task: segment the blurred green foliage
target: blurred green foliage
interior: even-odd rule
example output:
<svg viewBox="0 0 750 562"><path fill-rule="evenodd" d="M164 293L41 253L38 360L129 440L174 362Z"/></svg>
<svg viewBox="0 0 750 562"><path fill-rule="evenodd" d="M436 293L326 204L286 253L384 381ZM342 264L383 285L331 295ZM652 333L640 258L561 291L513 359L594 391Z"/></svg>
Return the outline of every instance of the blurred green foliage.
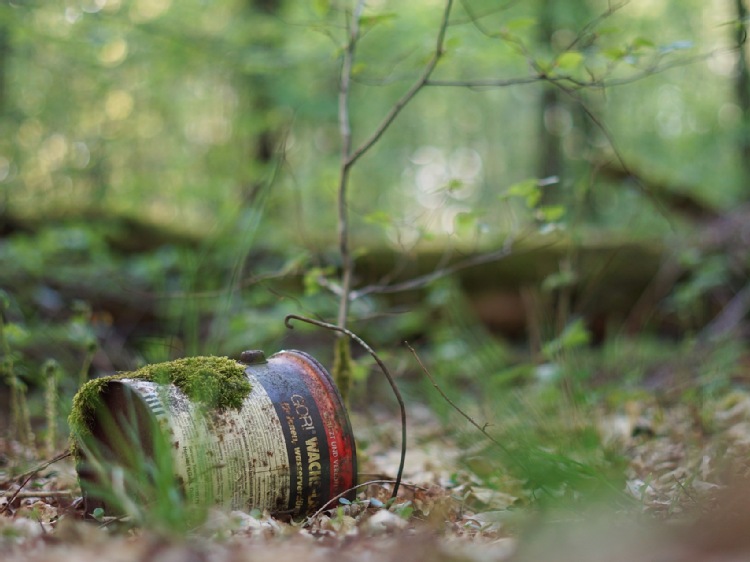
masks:
<svg viewBox="0 0 750 562"><path fill-rule="evenodd" d="M19 378L40 385L40 366L51 356L60 362L69 396L82 364L98 374L186 355L219 353L233 356L246 347L278 349L294 341L282 324L283 315L294 312L331 318L336 310L336 277L340 262L336 240L336 188L339 171L338 84L349 2L269 0L70 0L64 3L7 1L0 4L0 285L7 292L4 332ZM651 199L653 183L728 210L748 199L737 147L744 117L733 93L737 56L732 49L731 3L696 0L633 0L604 17L612 4L603 0L457 1L446 36L446 53L428 85L351 173L352 247L359 256L383 244L411 259L419 244L462 252L494 250L525 225L544 232L567 229L573 241L604 238L657 239L679 246L687 228ZM408 314L385 315L402 303L367 295L352 304L353 329L366 331L371 343L390 346L412 334L424 339L445 389L503 417L497 433L508 440L503 466L521 468L531 493L573 494L592 483L595 488L620 460L601 444L589 418L594 398L587 393L602 364L642 383L653 355L634 365L607 347L597 363L586 356L592 336L586 323L570 314L548 314L535 357L493 337L475 318L454 280L434 284ZM443 4L435 0L373 0L365 6L350 103L355 147L368 137L421 71L433 48ZM730 264L718 253L709 260L687 247L686 273L666 306L690 327L707 293L731 279ZM580 273L572 266L548 277L541 288L547 296L573 289ZM703 389L724 387L737 355L728 352L710 368ZM559 175L541 177L539 161L547 158L543 137L551 138L563 157ZM599 171L620 155L643 181L611 179ZM541 103L554 80L565 87L552 104ZM354 370L355 385L366 383L361 360ZM499 470L493 469L486 479L498 487ZM435 409L448 417L448 405L435 403ZM101 351L90 359L93 340Z"/></svg>
<svg viewBox="0 0 750 562"><path fill-rule="evenodd" d="M278 248L330 241L334 235L334 189L338 163L337 96L338 59L343 43L344 3L315 4L226 0L209 4L200 1L86 0L65 4L7 2L0 7L3 87L0 109L0 179L5 207L24 214L57 213L100 207L205 234L247 227L248 213L266 211L261 243ZM624 156L639 170L724 205L745 197L734 146L740 120L732 92L733 55L728 47L731 12L722 4L632 1L594 25L609 3L593 1L498 3L473 0L457 3L448 33L448 51L435 76L436 80L512 79L533 77L529 61L551 76L622 81L645 74L644 78L606 91L572 88L576 97L548 111L546 126L561 139L566 159L574 163L612 155L604 135L576 117L578 97L600 115ZM414 239L417 225L443 236L454 233L454 216L479 209L494 238L501 235L508 211L495 198L521 180L536 174L539 83L500 88L426 88L355 171L352 206L357 228L368 235L381 235L383 225L371 224L373 208L390 216L387 239ZM441 6L427 0L407 3L369 2L365 13L351 102L355 143L368 135L419 71L432 46ZM596 197L600 225L633 228L633 222L659 228L658 213L631 189L585 183L585 177L568 176L557 190L587 189ZM712 55L650 76L648 69L708 53ZM261 202L255 190L272 176L280 165L269 197ZM537 40L544 17L556 28L549 42ZM263 152L282 153L280 164Z"/></svg>

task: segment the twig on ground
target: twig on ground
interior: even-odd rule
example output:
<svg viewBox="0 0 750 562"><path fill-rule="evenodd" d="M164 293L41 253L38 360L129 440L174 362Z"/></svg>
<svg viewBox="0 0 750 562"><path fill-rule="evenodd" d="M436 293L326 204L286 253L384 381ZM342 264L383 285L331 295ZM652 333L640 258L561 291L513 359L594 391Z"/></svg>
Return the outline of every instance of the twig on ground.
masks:
<svg viewBox="0 0 750 562"><path fill-rule="evenodd" d="M401 417L402 433L401 457L392 497L396 497L402 477L405 462L406 450L406 415L404 402L396 383L387 367L371 347L358 336L349 330L332 324L292 314L285 317L285 324L288 329L294 329L291 320L297 320L324 328L333 331L345 334L354 340L372 356L386 377L395 395L399 405Z"/></svg>
<svg viewBox="0 0 750 562"><path fill-rule="evenodd" d="M18 498L24 488L28 483L37 473L51 465L72 455L71 451L66 451L61 453L52 459L43 463L32 470L20 476L23 480L19 487L9 499L7 503L0 511L0 515L11 508L10 507L14 501Z"/></svg>
<svg viewBox="0 0 750 562"><path fill-rule="evenodd" d="M13 494L13 500L17 499L32 498L36 497L43 498L69 497L74 495L74 490L38 490L36 491L25 491L21 492L17 491Z"/></svg>
<svg viewBox="0 0 750 562"><path fill-rule="evenodd" d="M750 284L747 284L738 292L731 299L713 319L701 331L698 335L698 342L704 344L718 339L734 331L742 322L750 309Z"/></svg>
<svg viewBox="0 0 750 562"><path fill-rule="evenodd" d="M337 501L348 493L363 487L375 484L394 484L397 486L400 484L406 487L418 490L427 490L426 488L412 484L404 483L394 480L373 480L358 484L338 494L329 500L314 513L312 515L308 516L303 525L303 527L307 526L330 506L333 502Z"/></svg>

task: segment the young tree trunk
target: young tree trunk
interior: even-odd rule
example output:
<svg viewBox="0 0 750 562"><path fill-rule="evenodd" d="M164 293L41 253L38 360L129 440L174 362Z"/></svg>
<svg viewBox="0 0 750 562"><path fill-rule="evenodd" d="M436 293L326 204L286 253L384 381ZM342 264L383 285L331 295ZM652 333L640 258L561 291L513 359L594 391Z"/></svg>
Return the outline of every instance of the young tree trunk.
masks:
<svg viewBox="0 0 750 562"><path fill-rule="evenodd" d="M247 146L248 168L241 189L241 195L246 205L250 205L254 202L267 182L268 169L272 162L278 143L278 132L269 118L273 109L273 96L270 79L266 76L246 74L240 77L239 95L241 106L241 115ZM246 17L252 21L261 18L277 17L282 7L282 0L246 0L245 9ZM278 48L280 37L266 35L254 42L254 46L272 51Z"/></svg>
<svg viewBox="0 0 750 562"><path fill-rule="evenodd" d="M8 106L7 75L7 70L9 67L9 60L11 56L10 31L6 23L0 26L0 116L5 116L7 112Z"/></svg>
<svg viewBox="0 0 750 562"><path fill-rule="evenodd" d="M538 149L536 175L540 178L557 177L559 181L544 190L542 204L564 205L578 215L591 215L594 211L589 190L577 180L585 176L590 165L589 159L596 139L600 132L591 120L592 103L582 91L568 93L550 84L545 84L541 93L537 115ZM592 40L592 34L586 25L595 19L596 13L585 0L573 0L563 3L552 0L540 0L538 5L539 15L538 40L542 48L546 48L551 56L556 57L567 51L583 51Z"/></svg>
<svg viewBox="0 0 750 562"><path fill-rule="evenodd" d="M750 189L750 71L748 67L747 46L747 24L748 10L743 0L734 0L736 13L738 21L735 30L735 39L737 46L738 57L735 84L735 94L737 103L741 111L741 121L738 139L738 149L742 170L742 181L745 189Z"/></svg>
<svg viewBox="0 0 750 562"><path fill-rule="evenodd" d="M563 159L562 138L559 130L555 129L555 118L559 111L563 111L559 90L553 86L544 84L539 103L537 128L538 132L538 155L536 175L540 178L556 176L562 179L564 163ZM552 50L552 40L556 25L555 24L553 0L542 0L539 9L539 32L538 41ZM560 196L553 196L553 190L544 190L544 204L560 203Z"/></svg>
<svg viewBox="0 0 750 562"><path fill-rule="evenodd" d="M5 17L0 24L0 134L6 135L10 136L17 125L9 122L12 118L10 117L8 93L8 75L7 77L12 50L10 38L11 24L9 21L10 17ZM10 190L6 189L0 189L1 198L0 201L0 235L9 227L6 216L10 197Z"/></svg>

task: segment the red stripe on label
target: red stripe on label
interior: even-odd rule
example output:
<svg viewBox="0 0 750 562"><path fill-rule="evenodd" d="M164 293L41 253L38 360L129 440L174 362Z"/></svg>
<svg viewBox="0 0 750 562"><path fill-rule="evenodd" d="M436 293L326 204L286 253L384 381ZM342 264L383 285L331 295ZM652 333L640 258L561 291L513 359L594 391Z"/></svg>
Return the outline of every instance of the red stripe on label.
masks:
<svg viewBox="0 0 750 562"><path fill-rule="evenodd" d="M336 388L327 372L309 355L294 351L289 355L310 377L304 379L317 406L325 427L329 448L330 476L329 499L334 497L354 487L356 483L356 450L354 440L344 406ZM352 491L348 496L353 497L356 493Z"/></svg>

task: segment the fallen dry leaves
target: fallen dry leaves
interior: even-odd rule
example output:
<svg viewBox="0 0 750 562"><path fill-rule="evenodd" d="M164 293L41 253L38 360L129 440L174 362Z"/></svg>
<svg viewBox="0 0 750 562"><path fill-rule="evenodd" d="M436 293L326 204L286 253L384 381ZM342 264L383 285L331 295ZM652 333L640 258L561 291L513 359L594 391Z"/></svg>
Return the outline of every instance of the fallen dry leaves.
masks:
<svg viewBox="0 0 750 562"><path fill-rule="evenodd" d="M117 530L112 526L83 520L72 464L68 458L34 475L10 506L7 499L18 491L18 477L12 478L7 467L0 474L4 498L0 499L0 549L6 562L111 560L244 562L258 559L322 561L331 559L381 562L389 560L462 561L548 560L741 560L750 557L750 542L744 530L750 521L750 486L745 485L750 449L750 394L734 393L700 410L681 404L666 407L645 403L599 417L603 438L617 444L628 457L626 492L636 499L637 510L596 508L535 514L529 509L521 526L517 497L487 487L460 463L463 452L445 436L427 410L417 408L410 417L410 438L403 490L396 502L389 502L390 485L372 484L361 491L356 502L341 504L304 522L282 522L265 513L212 511L206 522L185 538L169 538L141 529ZM360 469L374 480L392 473L399 460L392 438L399 430L386 414L370 414L370 418L354 417L355 432L367 443ZM14 443L0 442L0 448L10 468L12 459L27 455Z"/></svg>

